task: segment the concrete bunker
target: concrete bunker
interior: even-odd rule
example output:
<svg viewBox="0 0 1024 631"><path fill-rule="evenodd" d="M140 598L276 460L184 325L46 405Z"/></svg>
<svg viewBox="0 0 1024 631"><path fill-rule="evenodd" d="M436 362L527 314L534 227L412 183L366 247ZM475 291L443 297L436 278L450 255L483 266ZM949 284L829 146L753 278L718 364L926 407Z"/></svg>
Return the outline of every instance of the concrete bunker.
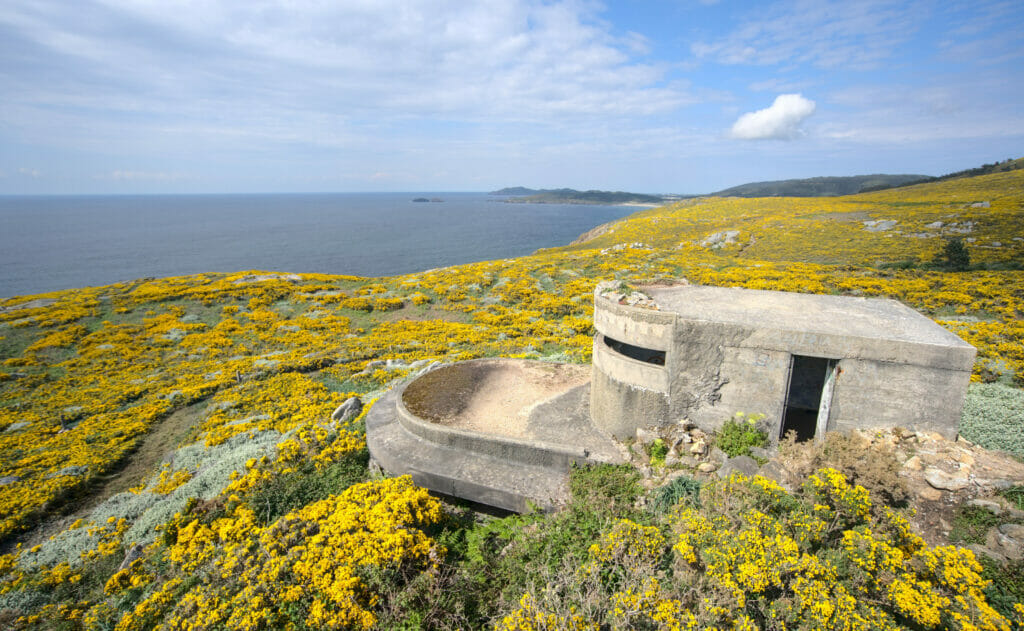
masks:
<svg viewBox="0 0 1024 631"><path fill-rule="evenodd" d="M686 418L708 432L716 429L736 411L764 414L775 438L794 430L800 439L820 438L829 430L897 426L955 437L976 351L973 347L921 314L894 300L685 285L646 285L629 294L616 283L604 283L595 292L593 371L590 411L597 426L620 439L632 436L638 427L666 425ZM639 348L664 349L664 366L643 361L635 354L618 352L603 339L614 339Z"/></svg>
<svg viewBox="0 0 1024 631"><path fill-rule="evenodd" d="M801 440L824 437L825 431L897 426L955 437L976 350L923 315L893 300L695 286L684 284L652 285L626 291L620 283L601 283L595 291L593 358L592 367L525 360L481 359L441 366L385 394L366 416L367 441L373 460L387 472L412 475L416 483L440 493L522 513L533 505L552 510L568 499L568 472L573 463L625 461L621 440L634 438L638 429L672 425L685 420L710 433L738 411L764 414L774 440L793 430Z"/></svg>

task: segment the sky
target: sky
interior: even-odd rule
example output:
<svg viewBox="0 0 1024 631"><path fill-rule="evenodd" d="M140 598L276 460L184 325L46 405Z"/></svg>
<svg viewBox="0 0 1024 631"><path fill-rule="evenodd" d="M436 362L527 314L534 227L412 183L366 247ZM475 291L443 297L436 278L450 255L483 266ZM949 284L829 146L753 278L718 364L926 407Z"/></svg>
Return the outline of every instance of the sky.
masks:
<svg viewBox="0 0 1024 631"><path fill-rule="evenodd" d="M832 175L911 173L937 175L1024 155L1024 3L1019 0L764 0L638 0L617 2L501 0L5 0L0 3L0 194L94 194L418 191L485 191L510 186L698 194L753 181Z"/></svg>

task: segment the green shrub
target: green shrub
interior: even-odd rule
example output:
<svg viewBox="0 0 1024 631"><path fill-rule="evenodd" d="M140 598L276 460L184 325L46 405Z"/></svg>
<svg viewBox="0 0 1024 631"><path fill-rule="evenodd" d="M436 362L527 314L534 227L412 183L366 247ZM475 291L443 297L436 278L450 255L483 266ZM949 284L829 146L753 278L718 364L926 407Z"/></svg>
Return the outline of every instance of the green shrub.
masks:
<svg viewBox="0 0 1024 631"><path fill-rule="evenodd" d="M1004 521L986 509L980 507L961 505L955 511L949 540L967 545L972 544L984 544L988 530L993 527L1000 525Z"/></svg>
<svg viewBox="0 0 1024 631"><path fill-rule="evenodd" d="M987 449L995 449L1004 450L1020 458L1024 458L1024 390L1011 387L996 383L970 384L965 400L960 427L960 434L965 438Z"/></svg>
<svg viewBox="0 0 1024 631"><path fill-rule="evenodd" d="M253 491L247 501L263 525L270 524L276 519L292 510L326 498L331 495L340 493L349 487L368 478L368 452L365 448L344 455L337 461L319 470L312 462L306 462L295 472L283 475L276 475Z"/></svg>
<svg viewBox="0 0 1024 631"><path fill-rule="evenodd" d="M648 452L651 464L657 466L663 465L669 449L662 439L659 438L652 442L649 447Z"/></svg>
<svg viewBox="0 0 1024 631"><path fill-rule="evenodd" d="M1005 564L1000 564L980 554L979 559L983 568L982 577L992 582L984 590L985 596L989 604L1001 614L1012 621L1018 614L1014 611L1014 603L1024 603L1024 561L1010 561Z"/></svg>
<svg viewBox="0 0 1024 631"><path fill-rule="evenodd" d="M699 496L701 485L697 480L686 476L682 476L655 490L648 506L649 510L656 514L665 514L682 501L693 507L700 507Z"/></svg>
<svg viewBox="0 0 1024 631"><path fill-rule="evenodd" d="M758 426L759 421L764 418L763 415L745 415L739 411L735 416L724 423L719 431L714 444L731 457L745 455L750 456L750 447L768 447L768 434Z"/></svg>

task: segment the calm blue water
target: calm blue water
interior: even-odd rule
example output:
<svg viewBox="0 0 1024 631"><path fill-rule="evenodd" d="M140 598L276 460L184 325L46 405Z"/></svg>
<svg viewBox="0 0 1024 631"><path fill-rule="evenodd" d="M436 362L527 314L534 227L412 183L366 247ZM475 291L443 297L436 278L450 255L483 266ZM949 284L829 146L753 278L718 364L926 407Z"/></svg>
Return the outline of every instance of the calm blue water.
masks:
<svg viewBox="0 0 1024 631"><path fill-rule="evenodd" d="M119 282L144 277L159 277L208 272L232 272L250 269L377 276L401 274L468 262L520 256L541 248L567 244L586 230L635 211L629 207L501 203L483 193L357 193L339 194L108 196L26 196L0 197L0 297ZM441 197L444 203L413 203L413 197Z"/></svg>

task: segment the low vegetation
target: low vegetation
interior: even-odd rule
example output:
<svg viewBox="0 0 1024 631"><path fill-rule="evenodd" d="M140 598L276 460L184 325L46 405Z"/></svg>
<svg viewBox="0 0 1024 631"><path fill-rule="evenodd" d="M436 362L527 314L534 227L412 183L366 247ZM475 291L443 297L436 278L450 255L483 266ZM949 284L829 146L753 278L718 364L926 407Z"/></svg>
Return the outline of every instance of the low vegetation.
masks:
<svg viewBox="0 0 1024 631"><path fill-rule="evenodd" d="M13 629L284 628L685 628L810 628L842 622L849 628L1010 628L1020 590L1019 567L982 565L963 547L923 545L898 513L906 498L884 453L866 459L853 438L836 436L803 459L802 486L788 492L763 479L736 477L703 485L686 475L650 491L630 467L598 467L573 472L573 502L563 513L490 518L439 501L402 478L375 479L369 475L362 420L332 421L332 411L355 395L368 405L388 387L433 363L493 356L589 361L593 290L599 280L678 278L713 285L894 298L922 311L979 349L961 430L969 440L1024 457L1021 387L1024 382L1024 272L1009 269L1024 255L1024 172L1019 170L839 198L815 199L700 199L644 211L614 224L590 241L513 260L490 261L381 279L252 271L137 281L0 301L0 608L0 627ZM177 411L195 419L149 475L124 492L105 493ZM957 236L970 258L970 272L891 266L901 260L934 261ZM735 454L760 444L745 417L717 440ZM707 242L708 235L734 230L734 243Z"/></svg>

